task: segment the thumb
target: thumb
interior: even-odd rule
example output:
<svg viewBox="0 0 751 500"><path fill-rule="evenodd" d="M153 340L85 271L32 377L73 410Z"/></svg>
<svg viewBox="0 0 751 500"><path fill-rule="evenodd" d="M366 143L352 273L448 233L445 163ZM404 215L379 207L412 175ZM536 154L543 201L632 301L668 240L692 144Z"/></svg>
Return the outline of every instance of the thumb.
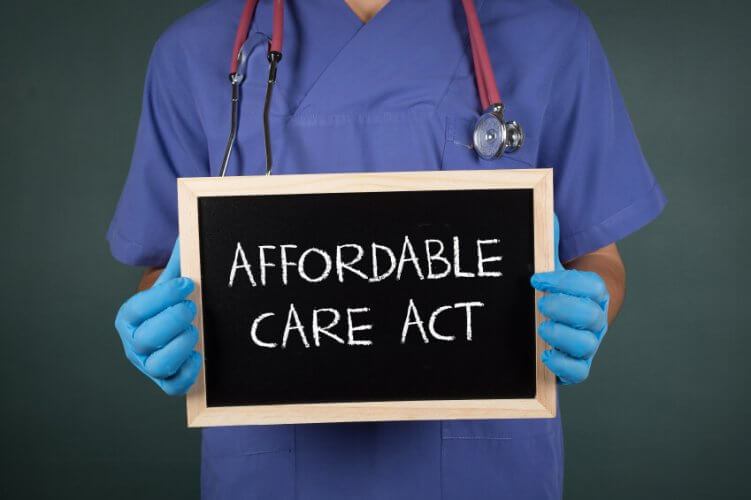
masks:
<svg viewBox="0 0 751 500"><path fill-rule="evenodd" d="M157 285L180 276L180 250L179 239L178 237L173 248L172 253L166 266L154 284Z"/></svg>
<svg viewBox="0 0 751 500"><path fill-rule="evenodd" d="M555 271L564 270L564 269L559 258L559 252L560 234L559 221L557 216L554 212L554 237L555 267Z"/></svg>

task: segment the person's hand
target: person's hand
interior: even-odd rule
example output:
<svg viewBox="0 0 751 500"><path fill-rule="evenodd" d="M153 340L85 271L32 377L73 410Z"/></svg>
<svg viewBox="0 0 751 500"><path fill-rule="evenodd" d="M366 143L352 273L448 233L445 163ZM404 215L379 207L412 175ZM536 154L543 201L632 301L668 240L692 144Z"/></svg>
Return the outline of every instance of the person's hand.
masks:
<svg viewBox="0 0 751 500"><path fill-rule="evenodd" d="M553 348L542 353L542 361L555 374L561 384L574 384L584 381L588 376L593 358L607 330L609 295L606 285L597 273L564 269L558 258L559 232L558 220L555 216L555 256L556 270L552 272L537 273L532 276L531 283L534 288L547 293L538 302L539 311L549 319L540 324L538 331L541 338Z"/></svg>
<svg viewBox="0 0 751 500"><path fill-rule="evenodd" d="M130 298L120 307L115 320L115 326L120 336L126 356L131 363L152 380L168 395L181 395L186 393L197 378L201 364L201 355L193 350L198 338L198 332L191 323L196 313L196 304L186 299L195 286L189 278L180 277L179 256L179 240L175 245L167 266L151 288L138 293Z"/></svg>

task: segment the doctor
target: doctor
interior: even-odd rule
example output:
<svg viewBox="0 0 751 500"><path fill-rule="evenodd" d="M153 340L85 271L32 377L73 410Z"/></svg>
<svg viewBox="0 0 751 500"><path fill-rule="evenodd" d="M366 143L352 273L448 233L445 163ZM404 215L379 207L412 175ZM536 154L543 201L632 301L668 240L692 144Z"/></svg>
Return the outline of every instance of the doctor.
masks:
<svg viewBox="0 0 751 500"><path fill-rule="evenodd" d="M538 332L552 347L542 359L564 385L586 380L598 345L624 300L625 272L615 243L657 217L666 202L643 156L603 50L588 19L567 0L286 0L282 32L270 0L259 0L245 33L241 33L246 0L214 0L177 21L156 43L148 69L141 117L131 168L108 233L112 255L126 264L148 266L136 294L121 306L115 322L129 360L168 394L184 394L195 380L202 360L193 349L198 334L190 323L197 309L187 298L194 285L179 274L175 178L218 175L226 158L227 175L263 175L273 157L273 174L405 170L529 168L548 165L554 167L556 213L560 222L558 271L532 276L533 287L550 292L537 305L548 319ZM203 429L201 486L203 499L529 499L561 499L563 463L560 417L536 420L439 421L232 427ZM502 95L506 116L522 125L525 135L522 147L490 160L480 158L472 134L489 98L476 62L489 56L493 86ZM229 69L238 33L241 79L236 132L230 156L226 155L231 119ZM280 47L283 32L283 52L268 108L268 128L265 133L263 115L269 71L269 41ZM487 51L468 26L475 5Z"/></svg>

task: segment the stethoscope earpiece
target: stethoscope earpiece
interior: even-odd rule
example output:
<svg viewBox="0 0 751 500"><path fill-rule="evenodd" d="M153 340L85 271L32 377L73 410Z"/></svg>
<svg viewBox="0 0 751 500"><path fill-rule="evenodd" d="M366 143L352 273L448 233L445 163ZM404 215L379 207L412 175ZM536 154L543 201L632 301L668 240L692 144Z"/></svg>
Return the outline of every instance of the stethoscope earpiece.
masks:
<svg viewBox="0 0 751 500"><path fill-rule="evenodd" d="M524 141L524 133L522 128L516 121L504 122L504 108L502 104L492 104L479 118L476 123L473 135L473 146L479 157L485 160L492 160L500 158L505 153L513 153L521 147Z"/></svg>

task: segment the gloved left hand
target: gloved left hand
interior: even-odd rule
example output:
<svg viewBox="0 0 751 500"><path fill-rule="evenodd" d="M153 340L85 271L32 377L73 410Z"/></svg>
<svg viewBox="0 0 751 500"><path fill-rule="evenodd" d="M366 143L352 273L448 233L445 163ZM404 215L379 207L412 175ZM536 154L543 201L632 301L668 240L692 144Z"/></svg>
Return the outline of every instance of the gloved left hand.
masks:
<svg viewBox="0 0 751 500"><path fill-rule="evenodd" d="M584 381L588 376L593 358L607 330L608 309L610 297L605 283L597 273L564 269L558 258L559 232L558 220L555 216L555 271L534 274L531 279L531 283L534 288L547 293L538 302L539 311L549 319L540 324L538 332L542 339L554 348L542 352L542 361L557 377L561 384L574 384Z"/></svg>
<svg viewBox="0 0 751 500"><path fill-rule="evenodd" d="M169 395L181 395L187 393L199 374L202 360L200 354L193 349L198 339L198 330L191 324L196 312L195 302L186 299L195 287L189 278L180 277L179 242L176 242L171 256L166 266L152 287L133 296L120 307L115 320L115 326L120 336L126 357L137 369L147 376Z"/></svg>

